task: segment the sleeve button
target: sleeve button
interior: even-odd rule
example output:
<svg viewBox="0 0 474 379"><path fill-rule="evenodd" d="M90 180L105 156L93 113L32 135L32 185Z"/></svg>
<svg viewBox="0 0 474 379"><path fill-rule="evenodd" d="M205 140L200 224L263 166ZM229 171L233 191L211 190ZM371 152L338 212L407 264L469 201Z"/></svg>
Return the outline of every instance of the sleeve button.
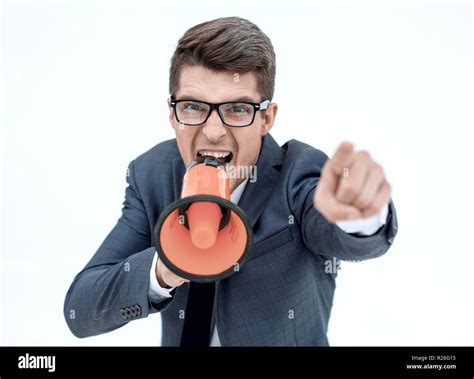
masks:
<svg viewBox="0 0 474 379"><path fill-rule="evenodd" d="M139 316L141 315L141 309L140 305L136 304L135 307L136 311L136 315Z"/></svg>

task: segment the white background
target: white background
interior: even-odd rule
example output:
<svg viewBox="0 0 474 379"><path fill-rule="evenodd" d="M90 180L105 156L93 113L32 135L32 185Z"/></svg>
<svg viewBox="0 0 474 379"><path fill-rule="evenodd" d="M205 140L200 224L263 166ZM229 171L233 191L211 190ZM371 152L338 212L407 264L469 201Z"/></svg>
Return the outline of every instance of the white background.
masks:
<svg viewBox="0 0 474 379"><path fill-rule="evenodd" d="M391 182L399 219L399 233L390 251L383 258L361 263L345 263L340 271L328 336L332 345L472 345L474 313L472 239L472 59L471 8L469 4L448 5L423 3L375 4L301 4L241 3L232 5L89 2L73 4L3 3L2 36L3 117L2 122L2 230L0 340L3 345L160 345L160 315L152 315L106 335L80 340L70 334L62 315L63 300L74 275L82 269L120 216L125 186L125 172L128 162L160 141L174 137L167 119L168 73L170 57L181 34L196 23L223 16L239 15L256 23L272 39L277 55L277 74L275 99L280 108L273 134L280 144L294 137L331 154L342 140L352 140L358 148L366 148L382 163Z"/></svg>

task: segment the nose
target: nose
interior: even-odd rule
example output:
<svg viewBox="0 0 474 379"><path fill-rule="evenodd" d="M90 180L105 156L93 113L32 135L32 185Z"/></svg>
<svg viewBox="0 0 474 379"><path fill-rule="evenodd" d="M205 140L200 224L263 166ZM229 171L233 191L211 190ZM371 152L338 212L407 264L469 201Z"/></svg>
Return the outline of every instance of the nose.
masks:
<svg viewBox="0 0 474 379"><path fill-rule="evenodd" d="M207 138L211 142L218 142L225 136L227 132L226 127L223 123L219 116L217 109L214 109L207 120L202 129L202 131Z"/></svg>

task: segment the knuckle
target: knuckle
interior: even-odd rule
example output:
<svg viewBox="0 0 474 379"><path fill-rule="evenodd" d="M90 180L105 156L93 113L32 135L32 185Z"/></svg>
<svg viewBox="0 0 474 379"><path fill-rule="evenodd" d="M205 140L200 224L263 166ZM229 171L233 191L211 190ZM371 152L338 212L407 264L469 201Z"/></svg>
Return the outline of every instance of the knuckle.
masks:
<svg viewBox="0 0 474 379"><path fill-rule="evenodd" d="M369 212L373 214L377 214L381 209L382 208L381 205L377 202L375 202L371 204L367 208Z"/></svg>
<svg viewBox="0 0 474 379"><path fill-rule="evenodd" d="M370 204L370 200L368 197L364 196L361 196L355 201L355 205L360 209L367 209Z"/></svg>
<svg viewBox="0 0 474 379"><path fill-rule="evenodd" d="M357 188L354 184L350 183L351 184L348 184L342 188L342 194L344 197L348 197L353 198L356 196L358 192Z"/></svg>
<svg viewBox="0 0 474 379"><path fill-rule="evenodd" d="M384 176L384 171L383 166L378 163L374 163L374 165L373 169L375 173L382 177Z"/></svg>
<svg viewBox="0 0 474 379"><path fill-rule="evenodd" d="M362 150L358 152L358 157L359 155L360 159L367 161L371 159L370 153L366 150Z"/></svg>

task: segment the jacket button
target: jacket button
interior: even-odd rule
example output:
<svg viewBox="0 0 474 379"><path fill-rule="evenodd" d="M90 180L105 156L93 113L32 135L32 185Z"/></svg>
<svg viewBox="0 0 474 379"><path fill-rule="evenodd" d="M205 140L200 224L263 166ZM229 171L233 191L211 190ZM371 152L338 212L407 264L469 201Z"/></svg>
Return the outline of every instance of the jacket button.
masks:
<svg viewBox="0 0 474 379"><path fill-rule="evenodd" d="M131 316L131 312L129 307L125 308L125 310L127 318L130 318Z"/></svg>
<svg viewBox="0 0 474 379"><path fill-rule="evenodd" d="M127 319L126 313L125 309L122 308L120 311L120 314L123 319Z"/></svg>
<svg viewBox="0 0 474 379"><path fill-rule="evenodd" d="M137 314L135 306L133 306L130 308L131 316L134 317L137 315Z"/></svg>
<svg viewBox="0 0 474 379"><path fill-rule="evenodd" d="M139 316L141 315L141 308L137 303L135 306L136 311L136 315Z"/></svg>

